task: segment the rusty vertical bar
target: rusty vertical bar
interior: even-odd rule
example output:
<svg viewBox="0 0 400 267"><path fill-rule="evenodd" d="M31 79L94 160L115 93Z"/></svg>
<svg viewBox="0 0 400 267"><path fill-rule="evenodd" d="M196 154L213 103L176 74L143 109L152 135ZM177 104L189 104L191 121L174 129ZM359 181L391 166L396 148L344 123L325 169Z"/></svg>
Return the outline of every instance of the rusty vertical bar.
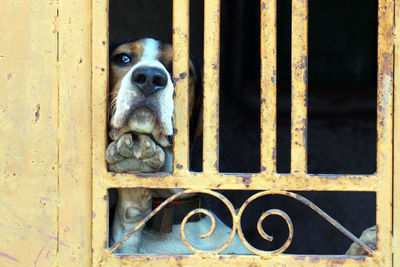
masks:
<svg viewBox="0 0 400 267"><path fill-rule="evenodd" d="M394 140L393 145L394 143L393 168L394 168L393 173L393 221L393 266L400 266L400 90L399 92L400 81L400 29L399 25L400 21L400 0L395 0L395 25L397 25L395 28L395 39L394 82L394 134L393 136Z"/></svg>
<svg viewBox="0 0 400 267"><path fill-rule="evenodd" d="M189 162L188 158L189 154L189 124L188 101L189 87L188 82L189 74L189 0L174 0L173 3L173 75L175 83L175 104L174 155L174 172L185 171L189 170Z"/></svg>
<svg viewBox="0 0 400 267"><path fill-rule="evenodd" d="M377 190L377 210L376 214L378 230L377 243L379 254L384 261L384 266L392 266L392 203L393 153L392 149L393 127L393 60L394 40L393 36L394 26L394 0L379 0L378 5L378 69L377 82L378 86L377 93L377 174L380 181Z"/></svg>
<svg viewBox="0 0 400 267"><path fill-rule="evenodd" d="M261 172L272 173L276 172L276 47L277 43L276 34L276 18L277 4L276 0L261 0Z"/></svg>
<svg viewBox="0 0 400 267"><path fill-rule="evenodd" d="M307 57L308 53L308 47L307 43L308 39L308 0L292 0L292 35L291 76L292 91L291 98L292 99L291 108L291 173L303 173L307 172L307 90L308 82L307 69L308 61Z"/></svg>
<svg viewBox="0 0 400 267"><path fill-rule="evenodd" d="M219 62L220 48L220 0L205 0L204 3L204 84L204 101L203 108L204 112L203 149L203 172L217 172L219 168L218 166L219 132L219 76L220 66Z"/></svg>

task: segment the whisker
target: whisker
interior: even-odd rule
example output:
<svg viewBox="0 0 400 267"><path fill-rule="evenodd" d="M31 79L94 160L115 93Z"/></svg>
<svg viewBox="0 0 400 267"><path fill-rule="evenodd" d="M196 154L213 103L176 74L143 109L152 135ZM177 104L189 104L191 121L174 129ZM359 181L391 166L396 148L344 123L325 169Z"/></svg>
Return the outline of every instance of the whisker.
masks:
<svg viewBox="0 0 400 267"><path fill-rule="evenodd" d="M111 100L108 106L108 112L107 116L108 122L109 124L112 116L115 112L116 108L116 103L117 99L115 96L115 98Z"/></svg>

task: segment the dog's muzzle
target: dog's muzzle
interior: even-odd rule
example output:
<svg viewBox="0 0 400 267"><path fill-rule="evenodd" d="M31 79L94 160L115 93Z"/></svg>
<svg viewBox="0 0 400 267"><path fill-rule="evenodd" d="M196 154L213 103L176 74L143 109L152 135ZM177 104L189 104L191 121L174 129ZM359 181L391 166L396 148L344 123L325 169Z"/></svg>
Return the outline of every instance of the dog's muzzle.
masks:
<svg viewBox="0 0 400 267"><path fill-rule="evenodd" d="M118 93L116 104L116 110L110 122L111 126L110 135L111 139L115 140L119 139L122 135L128 132L147 134L151 135L158 144L165 147L171 145L171 137L173 134L173 112L174 108L173 97L174 87L169 74L165 67L158 61L145 61L138 62L123 78Z"/></svg>

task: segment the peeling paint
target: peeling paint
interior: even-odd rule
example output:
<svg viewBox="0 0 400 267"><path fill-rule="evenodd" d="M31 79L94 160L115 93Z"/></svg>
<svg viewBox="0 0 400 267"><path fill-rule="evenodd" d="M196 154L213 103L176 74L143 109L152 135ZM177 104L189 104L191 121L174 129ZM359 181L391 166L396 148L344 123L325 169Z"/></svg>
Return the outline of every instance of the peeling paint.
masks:
<svg viewBox="0 0 400 267"><path fill-rule="evenodd" d="M185 79L187 77L187 73L185 72L179 74L180 79Z"/></svg>

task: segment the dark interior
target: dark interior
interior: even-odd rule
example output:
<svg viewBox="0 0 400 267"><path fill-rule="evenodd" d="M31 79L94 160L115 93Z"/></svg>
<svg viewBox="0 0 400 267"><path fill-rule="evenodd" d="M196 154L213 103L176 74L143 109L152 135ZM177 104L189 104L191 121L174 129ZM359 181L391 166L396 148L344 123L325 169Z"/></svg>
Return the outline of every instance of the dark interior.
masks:
<svg viewBox="0 0 400 267"><path fill-rule="evenodd" d="M325 1L309 0L309 62L308 145L308 173L372 174L376 169L376 140L377 0L329 0ZM259 1L221 0L221 27L220 142L220 172L259 172L260 168L260 114L260 36L260 13ZM295 232L293 242L286 252L308 254L343 254L352 242L308 209L295 201L283 197L273 196L253 205L244 230L251 243L261 249L270 250L281 246L287 235L286 225L278 218L272 218L263 228L270 234L275 233L276 237L272 243L261 240L255 227L260 213L270 208L280 208L286 211L294 222ZM172 11L172 1L158 0L110 0L110 43L118 43L126 40L150 37L171 43ZM291 0L278 0L277 31L278 36L277 52L277 109L277 171L284 174L290 171L290 92ZM337 192L300 192L340 222L358 237L365 228L375 225L375 193ZM203 0L191 0L190 53L201 62L203 47ZM253 192L223 191L237 207ZM222 207L205 197L208 206L229 224L229 220ZM192 166L195 171L201 168L196 164Z"/></svg>

